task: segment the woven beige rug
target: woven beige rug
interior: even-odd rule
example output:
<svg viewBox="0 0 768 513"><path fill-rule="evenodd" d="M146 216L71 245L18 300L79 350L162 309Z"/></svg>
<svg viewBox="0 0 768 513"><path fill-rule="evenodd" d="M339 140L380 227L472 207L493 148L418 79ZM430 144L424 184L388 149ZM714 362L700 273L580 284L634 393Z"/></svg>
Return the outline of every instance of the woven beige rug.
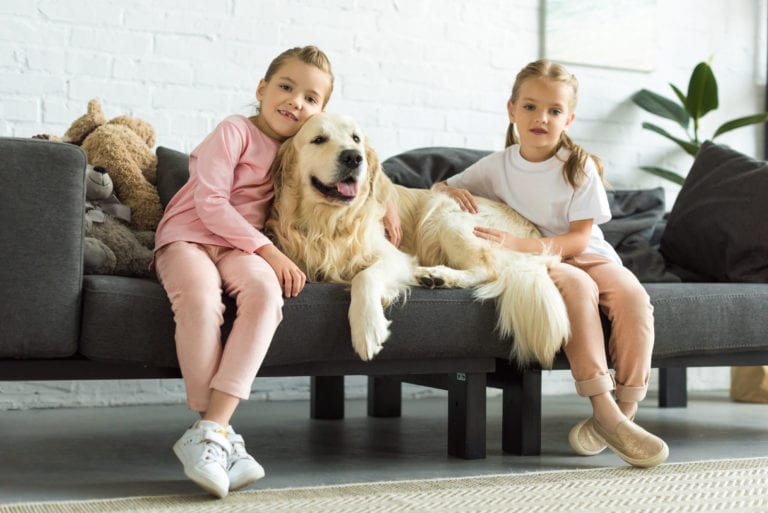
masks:
<svg viewBox="0 0 768 513"><path fill-rule="evenodd" d="M662 465L653 469L618 468L497 475L462 478L384 482L335 486L257 490L234 493L221 501L204 495L144 497L122 499L23 504L0 506L0 513L38 513L167 512L171 513L298 512L304 513L421 512L543 512L593 513L656 512L768 512L768 457Z"/></svg>

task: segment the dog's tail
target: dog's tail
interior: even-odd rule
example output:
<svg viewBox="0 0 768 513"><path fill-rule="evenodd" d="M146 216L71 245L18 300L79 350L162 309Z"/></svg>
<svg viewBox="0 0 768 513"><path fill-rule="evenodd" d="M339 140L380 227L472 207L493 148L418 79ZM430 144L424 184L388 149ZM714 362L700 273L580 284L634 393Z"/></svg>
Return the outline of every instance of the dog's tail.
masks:
<svg viewBox="0 0 768 513"><path fill-rule="evenodd" d="M510 358L522 366L536 361L544 368L551 368L556 354L568 339L570 332L570 326L563 298L548 273L548 267L559 259L555 256L539 255L531 255L507 251L505 256L496 260L497 279L482 285L475 290L475 296L479 299L496 299L497 327L503 338L514 338Z"/></svg>

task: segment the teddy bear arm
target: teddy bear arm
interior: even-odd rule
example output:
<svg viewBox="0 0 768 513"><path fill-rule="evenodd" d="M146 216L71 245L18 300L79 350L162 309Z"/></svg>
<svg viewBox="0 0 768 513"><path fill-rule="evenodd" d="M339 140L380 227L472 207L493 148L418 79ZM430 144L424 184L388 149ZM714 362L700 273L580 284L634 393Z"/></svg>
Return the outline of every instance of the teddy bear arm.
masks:
<svg viewBox="0 0 768 513"><path fill-rule="evenodd" d="M117 261L115 254L107 245L100 240L94 237L84 237L84 274L113 274Z"/></svg>
<svg viewBox="0 0 768 513"><path fill-rule="evenodd" d="M115 253L116 263L112 274L126 276L149 277L154 276L154 272L149 269L154 255L152 250L144 246L137 238L134 231L120 221L108 215L102 223L93 223L92 231L94 236L106 244Z"/></svg>

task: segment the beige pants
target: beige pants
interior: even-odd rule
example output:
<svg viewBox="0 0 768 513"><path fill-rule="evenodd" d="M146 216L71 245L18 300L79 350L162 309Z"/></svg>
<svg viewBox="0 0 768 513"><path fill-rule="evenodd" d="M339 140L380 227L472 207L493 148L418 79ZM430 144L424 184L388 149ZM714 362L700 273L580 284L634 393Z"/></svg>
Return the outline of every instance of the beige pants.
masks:
<svg viewBox="0 0 768 513"><path fill-rule="evenodd" d="M237 249L184 242L175 242L157 251L155 262L158 277L165 288L171 304L176 325L175 335L177 356L186 388L188 406L193 410L203 412L207 410L211 390L215 389L243 399L249 398L252 383L264 359L275 331L282 319L283 293L274 271L268 263L258 255L245 253ZM224 309L221 290L235 299L237 311L232 329L224 346L221 339Z"/></svg>
<svg viewBox="0 0 768 513"><path fill-rule="evenodd" d="M615 390L617 399L630 402L642 400L645 396L649 379L654 335L653 309L648 295L633 273L623 266L605 257L593 254L586 254L566 259L551 268L550 275L563 296L571 324L571 337L564 348L579 395L588 397ZM600 316L602 310L612 324L607 356ZM608 356L615 370L615 381L608 368Z"/></svg>

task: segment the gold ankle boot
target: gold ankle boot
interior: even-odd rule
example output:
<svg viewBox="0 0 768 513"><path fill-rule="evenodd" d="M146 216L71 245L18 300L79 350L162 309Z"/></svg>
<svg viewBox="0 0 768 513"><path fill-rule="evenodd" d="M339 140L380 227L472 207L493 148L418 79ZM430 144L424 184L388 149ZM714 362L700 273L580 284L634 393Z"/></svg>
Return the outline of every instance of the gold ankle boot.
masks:
<svg viewBox="0 0 768 513"><path fill-rule="evenodd" d="M604 439L596 433L593 427L594 417L591 417L578 423L570 430L568 438L571 448L578 454L584 456L592 456L598 454L608 447Z"/></svg>
<svg viewBox="0 0 768 513"><path fill-rule="evenodd" d="M594 416L580 422L573 427L569 433L569 443L572 449L578 454L584 456L591 456L596 455L605 450L608 446L603 438L594 429L593 424L595 421ZM634 414L628 419L634 421L635 416Z"/></svg>
<svg viewBox="0 0 768 513"><path fill-rule="evenodd" d="M669 452L668 446L662 439L648 432L629 419L621 422L614 431L609 432L593 418L591 427L620 458L634 466L641 467L651 467L661 464L667 459Z"/></svg>

